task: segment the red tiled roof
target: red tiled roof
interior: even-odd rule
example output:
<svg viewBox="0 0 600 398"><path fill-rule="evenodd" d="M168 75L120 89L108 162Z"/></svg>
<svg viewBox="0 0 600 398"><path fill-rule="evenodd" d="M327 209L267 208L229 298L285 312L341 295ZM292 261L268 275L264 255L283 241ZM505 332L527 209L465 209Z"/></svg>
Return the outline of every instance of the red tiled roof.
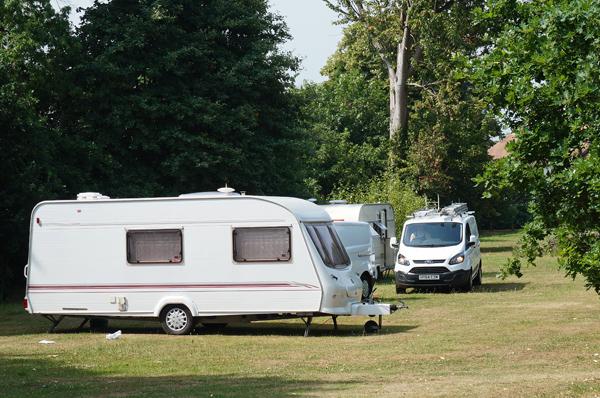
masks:
<svg viewBox="0 0 600 398"><path fill-rule="evenodd" d="M506 149L507 144L512 141L516 138L514 133L511 133L498 142L488 149L488 155L492 157L494 160L503 158L509 155Z"/></svg>

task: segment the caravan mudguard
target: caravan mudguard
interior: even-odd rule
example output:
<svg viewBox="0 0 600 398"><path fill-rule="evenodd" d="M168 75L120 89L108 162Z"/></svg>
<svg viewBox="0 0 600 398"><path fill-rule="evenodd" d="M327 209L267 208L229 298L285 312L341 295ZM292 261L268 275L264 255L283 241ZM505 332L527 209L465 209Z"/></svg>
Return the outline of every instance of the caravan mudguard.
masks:
<svg viewBox="0 0 600 398"><path fill-rule="evenodd" d="M188 307L193 317L198 316L198 311L195 305L192 300L187 297L183 296L168 296L161 299L156 306L153 313L155 317L159 317L161 312L167 305L178 304L182 304Z"/></svg>

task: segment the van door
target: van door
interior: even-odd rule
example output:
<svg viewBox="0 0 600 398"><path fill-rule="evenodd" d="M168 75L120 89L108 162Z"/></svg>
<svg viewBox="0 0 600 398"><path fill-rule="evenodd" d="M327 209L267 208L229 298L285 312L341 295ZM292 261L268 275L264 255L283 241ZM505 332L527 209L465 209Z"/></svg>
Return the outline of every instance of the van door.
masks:
<svg viewBox="0 0 600 398"><path fill-rule="evenodd" d="M476 243L465 250L465 256L469 259L469 263L471 264L473 274L475 274L478 269L479 264L481 255L480 254L480 247L479 238ZM478 234L477 227L474 222L473 218L469 218L465 224L465 245L468 245L471 235L474 235L478 238Z"/></svg>
<svg viewBox="0 0 600 398"><path fill-rule="evenodd" d="M477 242L476 244L473 248L473 258L474 264L475 264L479 265L481 261L481 250L479 237L478 228L476 222L474 218L470 218L469 221L470 226L472 235L475 235L477 238Z"/></svg>
<svg viewBox="0 0 600 398"><path fill-rule="evenodd" d="M472 234L470 223L467 221L465 224L464 245L465 243L465 256L471 266L471 272L472 270L471 278L475 273L476 269L475 258L474 259L475 246L469 246L469 241Z"/></svg>

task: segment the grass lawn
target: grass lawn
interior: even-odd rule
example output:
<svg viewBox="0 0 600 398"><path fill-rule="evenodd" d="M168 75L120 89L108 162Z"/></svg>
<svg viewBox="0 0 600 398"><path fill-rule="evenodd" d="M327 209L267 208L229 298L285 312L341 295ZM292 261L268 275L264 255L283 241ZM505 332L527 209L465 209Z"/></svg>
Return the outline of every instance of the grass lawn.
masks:
<svg viewBox="0 0 600 398"><path fill-rule="evenodd" d="M64 323L56 334L47 334L48 321L26 314L18 304L0 304L0 397L55 396L119 397L128 396L152 397L195 396L210 397L369 396L386 397L411 396L600 397L600 299L594 292L585 290L581 281L564 278L554 259L544 257L536 268L527 269L523 278L503 280L495 278L498 267L509 254L517 238L517 234L497 233L483 238L484 285L469 293L411 293L400 296L411 307L384 318L384 328L379 335L362 336L362 326L368 318L340 318L341 331L334 335L330 319L317 318L310 338L302 338L302 321L256 323L248 326L233 326L219 332L198 329L195 335L178 337L162 335L158 323L137 323L111 320L110 329L123 329L122 339L108 342L101 333L75 332L76 320ZM387 302L398 301L391 279L378 285L378 295ZM53 345L37 344L42 339L55 340Z"/></svg>

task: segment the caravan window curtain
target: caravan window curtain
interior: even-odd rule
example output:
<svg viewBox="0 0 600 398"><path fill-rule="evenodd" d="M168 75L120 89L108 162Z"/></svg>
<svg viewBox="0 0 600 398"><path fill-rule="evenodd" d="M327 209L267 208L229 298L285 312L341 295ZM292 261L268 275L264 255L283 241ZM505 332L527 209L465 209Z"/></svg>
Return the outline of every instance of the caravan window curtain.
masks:
<svg viewBox="0 0 600 398"><path fill-rule="evenodd" d="M176 264L181 263L183 259L182 252L182 231L172 229L168 230L131 230L127 232L127 261L132 264L153 263L163 263Z"/></svg>
<svg viewBox="0 0 600 398"><path fill-rule="evenodd" d="M289 227L249 227L247 228L236 228L233 232L233 253L235 262L281 262L290 261L291 257L291 232Z"/></svg>

